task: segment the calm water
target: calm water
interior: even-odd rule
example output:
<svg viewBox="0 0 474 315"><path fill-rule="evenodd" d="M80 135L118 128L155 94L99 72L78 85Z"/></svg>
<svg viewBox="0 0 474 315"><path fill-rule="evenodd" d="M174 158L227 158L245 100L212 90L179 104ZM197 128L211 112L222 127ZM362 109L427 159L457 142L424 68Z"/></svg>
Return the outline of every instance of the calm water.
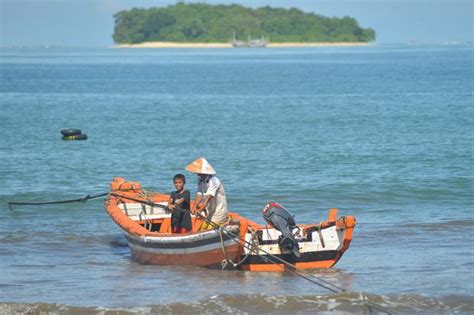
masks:
<svg viewBox="0 0 474 315"><path fill-rule="evenodd" d="M236 50L142 50L90 49L2 50L0 56L0 303L0 312L41 310L57 312L66 309L92 313L109 308L132 312L264 312L364 311L359 294L400 312L474 312L473 109L473 47L390 47ZM38 201L67 199L107 191L110 180L118 176L142 182L148 189L171 191L171 177L198 156L207 156L225 185L231 209L262 223L259 210L271 199L283 204L296 215L297 223L318 222L326 218L329 207L338 207L341 215L356 215L358 222L351 247L334 269L313 272L351 291L334 296L290 274L227 272L189 267L144 266L133 262L121 230L106 216L101 200L59 206L19 207L9 212L6 201ZM59 131L64 128L79 128L89 135L87 142L62 141ZM196 179L188 173L188 187L195 192Z"/></svg>

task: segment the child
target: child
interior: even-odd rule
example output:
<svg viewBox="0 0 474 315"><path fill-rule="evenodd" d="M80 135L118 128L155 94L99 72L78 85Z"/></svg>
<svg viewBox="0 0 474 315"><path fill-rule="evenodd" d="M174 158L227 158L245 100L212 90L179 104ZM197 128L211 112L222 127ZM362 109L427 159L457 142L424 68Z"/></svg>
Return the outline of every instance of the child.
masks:
<svg viewBox="0 0 474 315"><path fill-rule="evenodd" d="M170 198L168 202L168 206L172 211L171 221L172 232L175 233L185 234L192 230L192 227L190 211L190 192L184 188L186 180L184 175L180 174L176 174L173 179L174 184L176 191L171 192Z"/></svg>

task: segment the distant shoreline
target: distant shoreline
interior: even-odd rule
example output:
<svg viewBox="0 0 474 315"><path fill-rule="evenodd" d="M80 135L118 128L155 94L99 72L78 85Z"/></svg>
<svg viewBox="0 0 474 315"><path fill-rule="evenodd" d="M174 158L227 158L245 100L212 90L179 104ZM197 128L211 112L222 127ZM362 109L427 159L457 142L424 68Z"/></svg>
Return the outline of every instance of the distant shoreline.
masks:
<svg viewBox="0 0 474 315"><path fill-rule="evenodd" d="M114 45L113 48L232 48L232 45L229 43L198 43L182 42L184 43L176 42L142 42L144 43L130 44L122 44ZM345 47L368 46L372 45L371 43L361 42L278 42L274 43L267 44L267 48L292 47Z"/></svg>

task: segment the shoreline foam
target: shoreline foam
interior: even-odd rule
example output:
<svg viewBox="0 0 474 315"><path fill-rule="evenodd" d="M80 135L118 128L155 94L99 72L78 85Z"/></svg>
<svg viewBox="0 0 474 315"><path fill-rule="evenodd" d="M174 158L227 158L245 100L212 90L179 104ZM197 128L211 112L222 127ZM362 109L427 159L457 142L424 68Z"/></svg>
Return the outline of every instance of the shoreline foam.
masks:
<svg viewBox="0 0 474 315"><path fill-rule="evenodd" d="M120 44L112 46L115 48L232 48L231 43L198 43L182 42L184 43L176 42L142 42L144 43L132 44ZM271 43L267 45L267 48L297 47L347 47L368 46L372 45L371 43L361 42L279 42L277 43Z"/></svg>
<svg viewBox="0 0 474 315"><path fill-rule="evenodd" d="M428 297L418 294L400 294L378 295L361 292L344 292L346 293L319 295L271 295L257 294L213 295L197 300L191 300L184 302L173 301L168 303L125 306L120 306L121 301L111 301L116 306L89 306L85 305L79 306L47 302L37 302L29 303L0 301L0 314L66 314L70 313L79 314L116 314L120 315L137 314L180 314L211 313L215 314L230 313L248 313L252 314L291 313L357 313L361 314L372 313L375 309L369 306L374 304L394 313L408 314L415 313L472 313L474 309L472 301L472 295L454 295L438 297Z"/></svg>

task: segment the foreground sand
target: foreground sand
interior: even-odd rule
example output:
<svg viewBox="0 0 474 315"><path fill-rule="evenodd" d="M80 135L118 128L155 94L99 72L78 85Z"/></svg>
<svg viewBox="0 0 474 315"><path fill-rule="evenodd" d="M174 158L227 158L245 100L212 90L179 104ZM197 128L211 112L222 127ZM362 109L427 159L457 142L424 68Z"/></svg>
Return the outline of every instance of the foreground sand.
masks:
<svg viewBox="0 0 474 315"><path fill-rule="evenodd" d="M188 43L166 42L143 42L145 43L133 44L121 44L113 46L116 48L232 48L232 45L229 43ZM371 45L370 43L360 42L296 42L294 43L290 42L288 43L270 43L267 47L271 48L274 47L342 47L363 46L367 46Z"/></svg>

